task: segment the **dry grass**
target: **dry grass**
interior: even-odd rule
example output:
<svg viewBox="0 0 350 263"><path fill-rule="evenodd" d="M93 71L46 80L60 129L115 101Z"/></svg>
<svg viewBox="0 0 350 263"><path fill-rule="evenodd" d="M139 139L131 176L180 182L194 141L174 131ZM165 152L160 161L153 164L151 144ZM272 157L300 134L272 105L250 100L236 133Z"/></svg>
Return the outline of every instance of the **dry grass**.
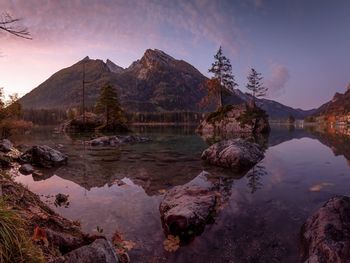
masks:
<svg viewBox="0 0 350 263"><path fill-rule="evenodd" d="M24 229L25 222L16 215L15 211L8 206L3 198L0 198L0 263L15 262L43 262L44 260L43 256L41 252L38 248L34 246Z"/></svg>

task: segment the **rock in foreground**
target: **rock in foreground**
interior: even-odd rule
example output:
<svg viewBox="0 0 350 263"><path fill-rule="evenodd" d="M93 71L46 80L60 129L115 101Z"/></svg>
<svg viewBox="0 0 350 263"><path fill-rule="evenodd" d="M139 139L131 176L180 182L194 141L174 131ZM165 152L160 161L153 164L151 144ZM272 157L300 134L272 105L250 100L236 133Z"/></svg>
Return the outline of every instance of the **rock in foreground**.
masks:
<svg viewBox="0 0 350 263"><path fill-rule="evenodd" d="M301 234L302 246L302 262L313 263L319 263L323 262L332 263L337 263L350 262L350 197L344 196L337 196L332 198L328 201L306 221L302 228Z"/></svg>
<svg viewBox="0 0 350 263"><path fill-rule="evenodd" d="M7 139L2 139L0 142L0 151L6 153L12 150L13 146L12 142Z"/></svg>
<svg viewBox="0 0 350 263"><path fill-rule="evenodd" d="M142 143L148 142L151 140L148 138L142 137L130 135L131 136L105 136L93 139L94 140L89 141L89 144L92 146L116 146L121 144L125 144Z"/></svg>
<svg viewBox="0 0 350 263"><path fill-rule="evenodd" d="M229 140L225 140L212 145L207 149L203 152L201 158L207 162L211 164L223 167L230 168L238 170L247 170L253 166L260 161L264 157L264 153L261 147L257 144L246 141L242 139L233 139Z"/></svg>
<svg viewBox="0 0 350 263"><path fill-rule="evenodd" d="M36 166L44 167L48 168L64 164L66 164L68 159L66 155L57 150L45 145L41 145L43 146L34 146L23 154L21 157L22 161L30 163Z"/></svg>
<svg viewBox="0 0 350 263"><path fill-rule="evenodd" d="M268 118L266 112L253 104L252 105L244 104L239 105L227 105L222 107L217 111L212 113L204 120L200 124L197 129L198 133L206 137L213 137L218 135L224 138L229 138L236 135L241 134L249 134L254 135L265 134L269 133L270 129Z"/></svg>
<svg viewBox="0 0 350 263"><path fill-rule="evenodd" d="M61 257L57 258L49 262L52 263L119 263L115 250L111 244L107 240L103 239L98 239L89 245L83 246L68 253Z"/></svg>
<svg viewBox="0 0 350 263"><path fill-rule="evenodd" d="M208 173L203 172L190 182L184 185L174 187L166 193L164 199L161 203L159 208L162 222L165 233L180 237L181 238L187 238L194 235L199 234L203 231L205 226L213 217L216 211L217 195L212 184L206 180Z"/></svg>

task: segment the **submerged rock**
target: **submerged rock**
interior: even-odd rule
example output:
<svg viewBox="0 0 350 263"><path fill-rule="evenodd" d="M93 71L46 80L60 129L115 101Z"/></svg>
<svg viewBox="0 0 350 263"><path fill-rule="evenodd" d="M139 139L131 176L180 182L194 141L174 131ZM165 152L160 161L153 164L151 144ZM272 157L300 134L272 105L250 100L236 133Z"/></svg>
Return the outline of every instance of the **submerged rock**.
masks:
<svg viewBox="0 0 350 263"><path fill-rule="evenodd" d="M96 138L88 142L92 146L116 146L122 144L143 143L151 141L149 138L137 136L129 135L131 136L105 136Z"/></svg>
<svg viewBox="0 0 350 263"><path fill-rule="evenodd" d="M264 152L261 147L257 144L246 141L242 139L232 139L230 140L225 140L212 145L207 149L203 152L201 158L207 162L211 164L223 167L235 169L240 170L247 170L264 158Z"/></svg>
<svg viewBox="0 0 350 263"><path fill-rule="evenodd" d="M118 257L111 243L104 239L98 239L89 245L83 246L68 253L60 257L49 262L51 263L119 263Z"/></svg>
<svg viewBox="0 0 350 263"><path fill-rule="evenodd" d="M253 104L252 105L244 104L239 105L227 105L222 107L217 111L212 113L204 120L200 124L197 129L197 132L207 138L214 137L217 135L227 138L240 134L245 135L249 134L254 135L265 134L269 133L270 129L268 118L266 112Z"/></svg>
<svg viewBox="0 0 350 263"><path fill-rule="evenodd" d="M165 233L180 237L181 238L187 238L199 234L203 231L206 224L212 220L216 210L217 199L218 197L213 185L207 179L208 173L203 172L190 182L184 185L174 187L165 194L164 199L161 203L159 208L162 222Z"/></svg>
<svg viewBox="0 0 350 263"><path fill-rule="evenodd" d="M30 164L24 164L19 168L19 172L23 174L24 175L28 175L33 173L34 171L33 165L32 167Z"/></svg>
<svg viewBox="0 0 350 263"><path fill-rule="evenodd" d="M21 157L22 161L27 162L28 162L34 165L48 168L59 165L66 164L68 159L68 157L64 154L57 150L45 145L41 145L43 146L34 146L23 154Z"/></svg>
<svg viewBox="0 0 350 263"><path fill-rule="evenodd" d="M308 218L301 231L302 251L301 250L302 258L302 262L314 263L329 262L339 263L344 262L350 262L350 197L346 196L337 196L332 198L328 201L310 217Z"/></svg>

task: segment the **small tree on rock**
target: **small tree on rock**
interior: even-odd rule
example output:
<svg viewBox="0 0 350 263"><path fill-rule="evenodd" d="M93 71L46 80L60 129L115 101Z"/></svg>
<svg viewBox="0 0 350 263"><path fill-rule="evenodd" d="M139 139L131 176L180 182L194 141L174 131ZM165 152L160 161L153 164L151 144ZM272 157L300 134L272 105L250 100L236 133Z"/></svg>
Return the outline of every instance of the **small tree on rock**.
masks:
<svg viewBox="0 0 350 263"><path fill-rule="evenodd" d="M125 122L124 114L119 102L119 99L117 93L114 89L110 84L106 84L101 90L100 95L96 104L95 109L96 113L101 113L105 115L106 120L106 124L107 126L112 125L117 122Z"/></svg>
<svg viewBox="0 0 350 263"><path fill-rule="evenodd" d="M261 73L259 73L253 68L251 68L251 70L247 78L248 80L246 87L249 91L250 95L252 95L254 103L256 99L256 98L265 97L267 93L268 89L268 88L263 86L263 81L262 83L263 78Z"/></svg>

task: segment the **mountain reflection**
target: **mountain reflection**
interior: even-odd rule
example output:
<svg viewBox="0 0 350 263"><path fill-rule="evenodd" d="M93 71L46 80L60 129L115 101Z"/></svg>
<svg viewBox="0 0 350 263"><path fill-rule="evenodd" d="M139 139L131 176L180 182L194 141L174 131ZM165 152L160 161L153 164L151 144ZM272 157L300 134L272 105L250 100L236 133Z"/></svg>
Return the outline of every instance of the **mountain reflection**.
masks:
<svg viewBox="0 0 350 263"><path fill-rule="evenodd" d="M75 134L70 137L66 135L53 133L49 130L42 128L28 136L16 138L19 144L47 144L54 147L60 146L60 150L69 156L69 165L43 171L43 176L32 178L38 181L45 180L54 175L73 182L88 190L94 187L112 186L114 182L128 177L133 183L142 187L149 196L157 195L174 186L184 184L190 181L202 171L206 170L219 180L230 178L230 184L224 184L226 188L245 174L238 174L226 169L209 166L202 162L200 158L202 151L208 147L208 143L194 133L195 127L188 126L184 127L136 127L135 131L144 136L148 136L153 139L152 143L146 144L124 145L120 147L98 147L84 146L83 140L87 138ZM309 138L316 139L331 149L335 155L343 155L349 162L350 158L350 136L335 130L323 130L312 128L305 129L297 128L291 129L281 126L273 127L269 137L260 138L258 142L266 148L274 146L294 139ZM253 194L262 187L262 179L267 173L265 168L262 164L258 164L245 175L248 180L248 187Z"/></svg>

